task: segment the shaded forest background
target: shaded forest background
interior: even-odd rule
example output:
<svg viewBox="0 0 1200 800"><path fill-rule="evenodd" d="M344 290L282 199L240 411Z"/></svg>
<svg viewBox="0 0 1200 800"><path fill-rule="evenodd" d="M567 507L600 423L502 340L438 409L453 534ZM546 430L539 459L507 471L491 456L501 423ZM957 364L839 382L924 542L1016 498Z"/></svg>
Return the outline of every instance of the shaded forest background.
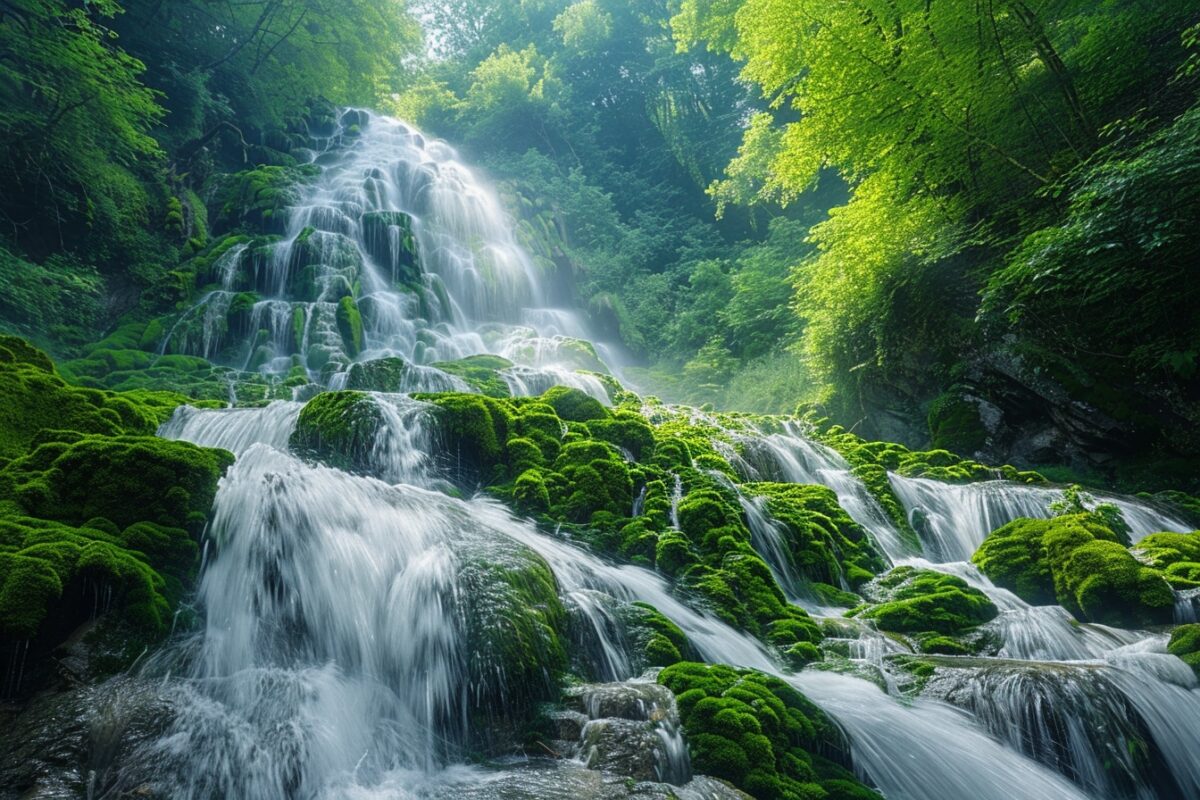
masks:
<svg viewBox="0 0 1200 800"><path fill-rule="evenodd" d="M223 176L260 168L286 171L329 104L371 106L448 139L496 179L530 249L557 279L561 301L582 304L599 333L625 345L636 387L671 400L760 412L810 411L868 435L1026 465L1062 465L1063 476L1194 489L1200 432L1200 293L1195 254L1200 207L1200 112L1196 104L1200 3L1129 0L851 0L446 0L157 0L0 0L0 322L67 357L133 316L161 313L189 300L178 267L210 247L209 230L237 224L229 209L254 203Z"/></svg>

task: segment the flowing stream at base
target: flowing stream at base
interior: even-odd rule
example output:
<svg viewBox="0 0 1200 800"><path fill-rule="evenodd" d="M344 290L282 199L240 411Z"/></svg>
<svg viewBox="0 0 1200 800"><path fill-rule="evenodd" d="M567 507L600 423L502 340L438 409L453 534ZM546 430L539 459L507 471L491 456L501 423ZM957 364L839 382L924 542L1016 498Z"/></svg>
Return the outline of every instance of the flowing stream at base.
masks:
<svg viewBox="0 0 1200 800"><path fill-rule="evenodd" d="M848 735L856 771L891 800L1071 800L1200 798L1200 690L1190 669L1166 653L1163 635L1076 624L1060 607L1034 607L995 587L964 562L990 529L1021 515L1045 516L1049 490L997 482L960 486L892 476L894 489L908 510L919 515L924 562L838 455L794 429L753 438L758 454L747 478L825 484L892 564L910 563L959 575L990 595L1002 612L987 628L1004 644L995 658L948 658L917 699L900 699L887 659L904 647L870 628L834 617L847 633L848 670L785 672L762 643L678 597L661 574L633 565L612 563L482 497L464 499L447 489L426 424L426 407L405 394L373 394L384 421L366 476L306 462L287 450L302 405L299 401L224 410L179 409L160 435L231 450L238 459L220 485L198 599L204 619L197 633L174 640L143 669L159 680L172 710L166 732L142 745L136 757L152 769L166 796L196 800L212 798L587 798L581 763L549 761L467 766L475 740L525 700L487 648L487 633L507 625L491 569L528 570L544 562L578 635L577 669L599 681L632 681L634 659L613 610L635 601L649 603L680 627L702 659L781 675L836 720ZM325 174L299 203L273 259L256 267L264 298L254 312L270 332L258 345L257 367L269 375L301 360L316 389L346 385L358 363L398 355L411 367L397 391L461 387L434 362L479 353L503 354L515 364L504 372L510 391L530 395L562 382L606 399L605 387L587 371L612 365L583 346L587 327L569 312L543 307L547 287L511 235L492 195L444 146L393 120L371 117L352 145L322 143ZM384 226L385 248L367 234L364 212L409 212L422 257L415 295L395 290L397 225ZM351 356L333 336L330 315L348 270L361 285L365 345ZM778 551L779 533L762 504L742 498L757 544L792 596L799 584ZM316 236L325 252L318 291L295 295L295 250ZM658 778L683 782L691 774L677 729L659 727L664 762ZM1187 527L1146 505L1117 498L1136 535ZM184 348L248 360L253 349L221 344L213 328ZM713 797L698 777L675 791L684 799ZM214 292L192 313L202 319L222 296ZM284 316L304 330L288 342ZM483 700L491 712L485 720L470 712ZM677 478L671 518L683 489Z"/></svg>

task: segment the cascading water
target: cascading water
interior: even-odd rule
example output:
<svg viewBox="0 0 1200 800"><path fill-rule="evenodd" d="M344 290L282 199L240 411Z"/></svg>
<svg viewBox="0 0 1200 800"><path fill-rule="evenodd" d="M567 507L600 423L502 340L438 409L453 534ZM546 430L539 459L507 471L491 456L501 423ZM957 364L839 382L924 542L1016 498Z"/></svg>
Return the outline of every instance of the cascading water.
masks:
<svg viewBox="0 0 1200 800"><path fill-rule="evenodd" d="M553 385L573 386L607 403L606 385L592 373L609 373L615 365L612 348L591 344L587 326L574 311L546 306L554 278L553 267L537 264L516 241L512 225L493 191L460 162L453 149L396 120L350 109L331 138L315 140L311 158L323 168L316 179L301 187L279 238L231 246L211 268L219 287L208 293L167 332L161 351L195 354L244 371L283 376L300 369L310 382L334 388L344 387L352 364L399 357L406 365L388 391L470 391L470 386L430 365L487 353L512 362L500 371L512 394L540 394Z"/></svg>
<svg viewBox="0 0 1200 800"><path fill-rule="evenodd" d="M500 657L516 607L509 575L548 575L568 617L580 670L599 681L628 682L638 677L619 611L636 600L648 603L680 627L701 659L780 674L838 721L849 737L857 770L891 799L1199 798L1200 690L1182 662L1164 662L1162 636L1076 624L1061 607L1032 607L982 577L962 561L996 523L1020 514L1044 516L1048 490L982 483L975 488L896 478L893 485L910 509L924 508L923 544L929 561L921 561L841 457L790 428L766 436L742 433L749 479L826 484L892 561L953 572L989 594L1002 613L986 628L1003 643L998 658L956 659L916 701L904 702L859 676L814 670L787 675L760 641L684 601L656 571L604 559L518 518L497 502L445 493L424 405L401 394L374 393L382 426L361 475L307 463L288 450L302 403L282 401L254 409L179 409L160 435L232 450L239 458L220 486L211 531L214 546L200 586L202 630L170 646L156 665L173 710L167 731L138 751L165 796L185 798L456 798L586 796L579 761L526 772L517 765L463 767L474 742L522 701L521 686L539 676L506 674ZM220 286L168 336L167 345L271 373L302 368L309 379L334 389L350 384L360 364L391 355L404 358L406 378L391 390L464 388L436 362L480 354L501 355L515 364L502 372L511 392L535 393L562 382L606 399L604 383L578 369L604 371L577 316L544 306L544 277L516 243L494 197L444 146L393 120L353 113L365 122L361 137L317 143L323 175L303 192L282 239L265 254L232 248L219 264ZM675 718L666 713L652 731L657 779L684 783L692 776ZM868 629L844 642L851 661L878 669L904 645ZM779 551L776 524L754 498L741 498L762 552ZM336 310L348 296L363 315L361 350L348 353ZM248 279L260 293L244 320L242 341L212 320L227 319ZM1123 510L1136 531L1178 526L1149 508L1127 503ZM774 552L775 575L791 596L800 590L785 553ZM700 777L673 791L681 798L712 798L717 787ZM671 523L677 527L684 482L677 474L669 490ZM1146 764L1165 764L1167 775L1153 775Z"/></svg>
<svg viewBox="0 0 1200 800"><path fill-rule="evenodd" d="M1050 504L1062 497L1061 490L1043 486L1030 486L1004 481L993 481L956 485L923 478L909 478L891 474L890 479L894 491L909 513L911 522L921 537L925 552L930 558L940 561L968 560L990 532L1019 517L1046 518L1051 515ZM1117 506L1130 528L1130 539L1135 542L1151 533L1164 531L1185 532L1191 529L1189 525L1170 515L1126 498L1097 494L1095 500Z"/></svg>
<svg viewBox="0 0 1200 800"><path fill-rule="evenodd" d="M782 431L742 439L752 460L744 460L743 464L754 474L747 476L756 479L774 479L792 483L825 485L834 491L842 508L857 522L867 530L882 553L892 561L914 554L913 546L904 540L885 512L863 484L851 472L850 465L836 451L805 436L794 422L787 422Z"/></svg>

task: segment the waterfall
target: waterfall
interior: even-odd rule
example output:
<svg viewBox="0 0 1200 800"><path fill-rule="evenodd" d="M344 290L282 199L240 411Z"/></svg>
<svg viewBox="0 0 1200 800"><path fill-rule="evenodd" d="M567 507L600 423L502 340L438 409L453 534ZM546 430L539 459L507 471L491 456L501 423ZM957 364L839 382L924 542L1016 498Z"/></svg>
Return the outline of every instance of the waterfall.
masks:
<svg viewBox="0 0 1200 800"><path fill-rule="evenodd" d="M702 660L771 672L803 693L845 730L857 772L891 800L1200 798L1200 688L1183 663L1165 654L1162 634L1077 624L1060 606L1033 607L989 581L966 561L989 530L1019 515L1044 516L1057 490L994 482L964 486L892 476L893 486L921 533L926 558L920 559L841 456L789 425L778 431L728 431L727 456L746 479L825 484L892 562L953 573L990 596L1001 613L981 631L1001 643L995 657L942 657L925 693L902 699L886 664L908 645L859 621L828 617L826 647L844 645L846 674L816 668L787 672L764 642L716 617L654 570L607 559L485 497L462 497L442 479L427 406L401 392L468 387L435 363L488 353L513 363L498 373L513 394L534 394L565 383L607 401L602 373L615 367L608 348L588 344L588 327L573 311L546 307L550 277L521 250L493 193L444 145L395 120L353 112L364 123L361 137L344 132L317 148L323 171L291 209L283 238L263 252L233 248L217 266L222 286L181 319L164 344L272 374L299 369L321 389L349 386L370 360L400 357L406 367L397 384L369 394L382 425L357 474L306 461L288 449L303 404L282 400L258 408L180 409L159 429L162 436L230 450L238 456L218 490L197 602L203 620L197 633L175 637L146 667L165 696L164 734L138 746L124 791L132 794L151 781L162 796L199 800L215 797L331 799L626 797L617 781L588 782L582 759L549 761L532 770L520 756L466 767L491 727L504 728L549 676L539 665L523 671L501 657L509 643L558 624L570 630L572 667L592 680L645 686L620 613L636 601L650 604L682 631ZM658 779L684 785L668 789L680 798L714 798L714 783L693 775L677 717L661 703L646 718ZM780 528L760 499L739 495L754 541L791 601L804 592ZM1115 498L1136 534L1185 527L1148 506ZM349 353L335 315L348 296L363 313L361 351ZM260 298L246 308L247 331L216 324L250 279ZM676 528L685 481L673 474L669 517ZM518 636L513 625L535 611L545 615ZM1194 613L1191 594L1180 596L1180 614Z"/></svg>
<svg viewBox="0 0 1200 800"><path fill-rule="evenodd" d="M399 357L411 366L402 386L376 387L399 391L470 391L468 384L430 365L486 353L512 361L502 376L513 394L540 394L552 385L569 385L608 403L608 389L593 373L609 373L618 367L612 346L592 345L588 326L575 310L546 306L555 279L552 266L536 263L516 241L513 225L490 186L479 179L448 144L428 137L403 122L359 110L346 111L338 132L313 150L320 176L300 187L297 203L288 209L282 238L253 248L242 242L224 252L211 269L221 284L180 317L164 338L161 351L194 354L248 372L282 375L297 366L322 387L340 387L352 363ZM362 342L349 341L344 324L355 313L361 316ZM256 298L239 318L242 298Z"/></svg>

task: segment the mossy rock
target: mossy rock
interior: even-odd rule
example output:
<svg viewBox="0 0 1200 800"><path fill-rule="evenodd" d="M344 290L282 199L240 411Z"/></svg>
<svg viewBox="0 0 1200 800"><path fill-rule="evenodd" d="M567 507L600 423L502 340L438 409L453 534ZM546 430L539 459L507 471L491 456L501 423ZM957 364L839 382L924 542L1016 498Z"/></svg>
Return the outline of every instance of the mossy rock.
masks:
<svg viewBox="0 0 1200 800"><path fill-rule="evenodd" d="M78 524L94 517L104 517L123 527L141 521L186 527L198 535L215 495L217 480L234 459L231 453L153 437L117 437L85 436L71 443L49 442L7 465L0 473L0 492L39 517Z"/></svg>
<svg viewBox="0 0 1200 800"><path fill-rule="evenodd" d="M699 656L685 633L674 623L649 604L641 602L635 602L622 607L622 615L638 668L643 669L650 667L666 667L681 661L695 661Z"/></svg>
<svg viewBox="0 0 1200 800"><path fill-rule="evenodd" d="M505 448L513 421L512 406L494 398L456 393L419 395L434 405L433 415L434 425L442 456L455 477L464 484L473 484L481 480L486 484L507 474L504 470Z"/></svg>
<svg viewBox="0 0 1200 800"><path fill-rule="evenodd" d="M832 586L845 585L856 587L884 569L884 560L875 548L867 532L842 509L834 492L825 486L767 483L749 483L742 487L746 495L767 497L767 509L772 518L784 524L788 535L788 550L795 570L810 581Z"/></svg>
<svg viewBox="0 0 1200 800"><path fill-rule="evenodd" d="M776 677L725 666L680 662L661 671L658 681L672 690L676 699L695 771L723 779L755 797L770 800L817 797L858 798L862 800L877 800L880 796L855 779L850 771L849 747L838 726L798 691Z"/></svg>
<svg viewBox="0 0 1200 800"><path fill-rule="evenodd" d="M954 389L943 394L933 401L928 411L927 420L932 444L936 448L963 453L974 453L986 445L988 433L981 420L978 400L970 397L960 390Z"/></svg>
<svg viewBox="0 0 1200 800"><path fill-rule="evenodd" d="M303 406L289 441L289 447L301 457L317 460L328 465L349 471L368 472L372 469L371 455L385 423L383 411L374 397L366 392L345 390L319 394Z"/></svg>
<svg viewBox="0 0 1200 800"><path fill-rule="evenodd" d="M912 634L930 632L948 635L960 635L996 617L999 611L986 595L957 576L901 565L863 587L863 592L870 602L852 612L854 616L874 621L879 628L892 632Z"/></svg>
<svg viewBox="0 0 1200 800"><path fill-rule="evenodd" d="M1164 574L1159 570L1138 561L1120 541L1120 537L1097 514L1085 512L1042 520L1018 519L990 533L973 557L973 562L998 585L1009 589L1031 603L1043 604L1057 602L1085 621L1132 627L1166 623L1172 619L1174 596Z"/></svg>
<svg viewBox="0 0 1200 800"><path fill-rule="evenodd" d="M567 664L567 614L561 603L555 577L546 562L530 549L512 542L494 541L471 546L458 560L459 595L467 638L471 645L468 657L469 701L473 711L493 715L526 717L532 713L536 702L552 698Z"/></svg>
<svg viewBox="0 0 1200 800"><path fill-rule="evenodd" d="M301 166L263 166L226 176L222 180L215 197L216 216L215 227L224 230L243 225L267 231L282 232L285 222L285 209L299 201L299 188L320 173L319 167L305 165Z"/></svg>
<svg viewBox="0 0 1200 800"><path fill-rule="evenodd" d="M407 385L407 377L411 368L408 361L400 357L393 356L351 364L347 375L346 388L352 390L366 391L397 392Z"/></svg>
<svg viewBox="0 0 1200 800"><path fill-rule="evenodd" d="M69 385L59 374L47 356L16 337L0 336L0 458L12 458L23 455L43 430L69 430L84 434L113 435L128 434L149 435L187 398L178 394L145 392L122 394Z"/></svg>
<svg viewBox="0 0 1200 800"><path fill-rule="evenodd" d="M338 302L336 312L336 323L343 342L343 349L352 358L356 357L361 351L364 345L362 316L356 303L352 297L344 296Z"/></svg>
<svg viewBox="0 0 1200 800"><path fill-rule="evenodd" d="M1193 623L1179 626L1172 631L1168 646L1168 652L1179 657L1200 676L1200 624Z"/></svg>
<svg viewBox="0 0 1200 800"><path fill-rule="evenodd" d="M559 417L564 420L579 422L585 422L607 418L609 414L606 408L596 399L577 389L559 386L552 388L543 394L540 399L545 403L551 406Z"/></svg>
<svg viewBox="0 0 1200 800"><path fill-rule="evenodd" d="M501 357L492 355L475 355L454 361L440 362L431 365L434 367L463 380L474 389L487 396L499 398L509 397L511 393L508 384L499 373L513 366L511 362Z"/></svg>

